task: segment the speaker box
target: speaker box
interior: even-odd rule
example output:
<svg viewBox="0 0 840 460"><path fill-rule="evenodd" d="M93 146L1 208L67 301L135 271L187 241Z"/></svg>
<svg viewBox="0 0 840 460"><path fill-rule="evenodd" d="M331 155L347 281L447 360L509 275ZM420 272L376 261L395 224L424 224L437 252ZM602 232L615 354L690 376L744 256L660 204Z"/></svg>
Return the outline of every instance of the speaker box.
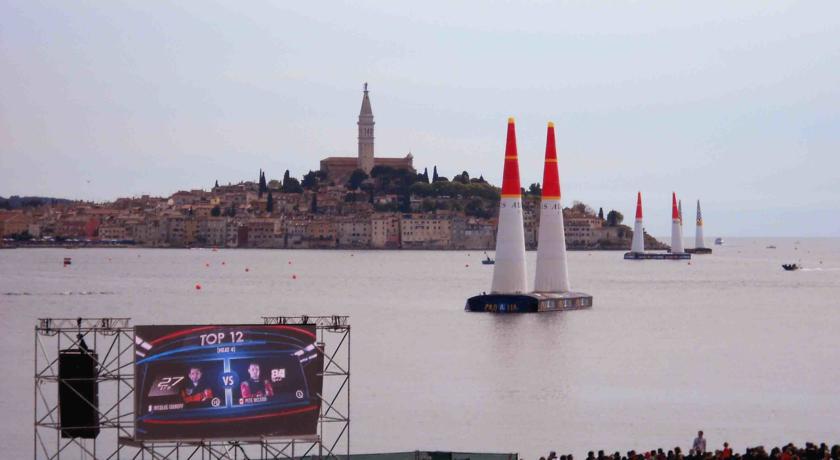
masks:
<svg viewBox="0 0 840 460"><path fill-rule="evenodd" d="M62 438L96 438L100 430L99 424L98 409L97 354L80 349L68 349L59 351L58 367L59 371L59 418Z"/></svg>

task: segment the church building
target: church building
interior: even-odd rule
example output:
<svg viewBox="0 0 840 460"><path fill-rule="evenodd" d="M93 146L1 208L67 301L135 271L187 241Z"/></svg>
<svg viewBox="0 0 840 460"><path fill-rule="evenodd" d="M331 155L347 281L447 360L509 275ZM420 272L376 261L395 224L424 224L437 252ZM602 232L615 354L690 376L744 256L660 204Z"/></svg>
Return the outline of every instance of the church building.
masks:
<svg viewBox="0 0 840 460"><path fill-rule="evenodd" d="M358 120L358 157L329 157L320 161L320 170L327 174L328 179L338 184L345 184L355 169L360 169L369 175L374 166L387 166L397 169L405 169L416 174L413 164L413 157L410 153L402 158L377 158L374 154L374 120L367 86L365 82L362 104Z"/></svg>

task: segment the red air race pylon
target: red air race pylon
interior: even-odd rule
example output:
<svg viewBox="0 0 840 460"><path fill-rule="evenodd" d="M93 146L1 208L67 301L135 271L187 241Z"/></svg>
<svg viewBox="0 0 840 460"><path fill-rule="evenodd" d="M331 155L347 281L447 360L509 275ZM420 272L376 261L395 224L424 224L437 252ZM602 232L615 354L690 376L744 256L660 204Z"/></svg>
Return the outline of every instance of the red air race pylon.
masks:
<svg viewBox="0 0 840 460"><path fill-rule="evenodd" d="M521 198L521 192L514 120L511 116L508 120L502 186L497 233L495 261L493 277L491 288L491 293L522 293L527 292L527 283L525 257L524 229Z"/></svg>
<svg viewBox="0 0 840 460"><path fill-rule="evenodd" d="M554 124L549 121L547 132L540 217L537 261L534 290L543 293L550 292L557 293L568 292L570 289L568 277L563 215L555 137Z"/></svg>
<svg viewBox="0 0 840 460"><path fill-rule="evenodd" d="M644 253L644 240L643 217L641 194L640 190L637 195L637 202L633 238L630 253Z"/></svg>
<svg viewBox="0 0 840 460"><path fill-rule="evenodd" d="M672 220L671 243L671 253L676 254L685 253L682 240L682 228L679 209L678 208L677 199L674 191L672 194Z"/></svg>

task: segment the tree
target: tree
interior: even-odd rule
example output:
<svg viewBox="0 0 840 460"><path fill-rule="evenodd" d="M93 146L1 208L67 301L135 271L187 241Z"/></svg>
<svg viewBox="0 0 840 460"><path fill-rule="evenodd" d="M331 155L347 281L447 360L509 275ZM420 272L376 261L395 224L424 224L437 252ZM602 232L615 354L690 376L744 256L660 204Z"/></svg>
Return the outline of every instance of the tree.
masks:
<svg viewBox="0 0 840 460"><path fill-rule="evenodd" d="M607 226L617 226L621 224L623 220L623 215L619 212L615 210L611 210L607 215Z"/></svg>
<svg viewBox="0 0 840 460"><path fill-rule="evenodd" d="M218 180L215 180L215 183L214 188L218 188L219 186Z"/></svg>
<svg viewBox="0 0 840 460"><path fill-rule="evenodd" d="M261 198L263 194L267 189L266 181L264 172L261 169L260 172L258 187L258 198Z"/></svg>
<svg viewBox="0 0 840 460"><path fill-rule="evenodd" d="M287 169L284 174L283 179L283 186L285 187L288 180L290 180L290 174L288 169Z"/></svg>
<svg viewBox="0 0 840 460"><path fill-rule="evenodd" d="M585 204L577 200L573 202L571 209L574 213L584 215L590 216L594 216L596 212L592 208Z"/></svg>
<svg viewBox="0 0 840 460"><path fill-rule="evenodd" d="M310 210L311 208L311 213L316 214L318 213L317 194L318 193L313 193L313 195Z"/></svg>
<svg viewBox="0 0 840 460"><path fill-rule="evenodd" d="M266 210L269 214L273 213L274 207L274 201L271 190L268 190L267 200L266 205Z"/></svg>
<svg viewBox="0 0 840 460"><path fill-rule="evenodd" d="M598 215L599 219L604 220L604 216L603 207L602 207L598 209L600 210L599 211Z"/></svg>
<svg viewBox="0 0 840 460"><path fill-rule="evenodd" d="M467 171L463 171L462 173L453 177L452 181L464 184L466 184L470 183L470 179L469 175Z"/></svg>
<svg viewBox="0 0 840 460"><path fill-rule="evenodd" d="M217 205L212 208L210 213L212 217L219 217L221 214L221 210L220 206Z"/></svg>
<svg viewBox="0 0 840 460"><path fill-rule="evenodd" d="M422 180L426 182L424 183L429 183L430 181L429 182L428 167L424 168L423 177L423 179Z"/></svg>
<svg viewBox="0 0 840 460"><path fill-rule="evenodd" d="M351 190L357 190L364 180L368 179L368 175L364 171L360 169L355 169L352 173L347 183L347 187Z"/></svg>
<svg viewBox="0 0 840 460"><path fill-rule="evenodd" d="M437 171L436 164L433 168L433 177L432 182L437 182L439 178Z"/></svg>
<svg viewBox="0 0 840 460"><path fill-rule="evenodd" d="M284 179L282 190L283 193L303 193L303 188L300 183L297 179L292 177L287 177L289 178Z"/></svg>
<svg viewBox="0 0 840 460"><path fill-rule="evenodd" d="M314 171L310 170L305 176L304 174L301 184L304 188L308 190L317 188L319 182L318 175Z"/></svg>
<svg viewBox="0 0 840 460"><path fill-rule="evenodd" d="M529 185L528 194L532 195L533 196L541 196L542 194L541 184L539 183L533 183Z"/></svg>

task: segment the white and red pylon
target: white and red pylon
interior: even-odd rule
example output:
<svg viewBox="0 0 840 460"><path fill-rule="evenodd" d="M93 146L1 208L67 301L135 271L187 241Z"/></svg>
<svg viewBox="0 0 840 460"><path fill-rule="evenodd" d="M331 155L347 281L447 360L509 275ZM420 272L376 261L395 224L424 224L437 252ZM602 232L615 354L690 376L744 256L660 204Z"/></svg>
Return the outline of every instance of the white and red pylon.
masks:
<svg viewBox="0 0 840 460"><path fill-rule="evenodd" d="M633 238L630 252L635 253L644 253L645 250L644 245L644 239L643 220L642 205L641 192L639 191L637 195L637 202L635 220Z"/></svg>
<svg viewBox="0 0 840 460"><path fill-rule="evenodd" d="M526 269L524 231L522 204L514 119L510 117L508 122L502 186L496 242L495 262L491 289L491 293L524 293L528 291Z"/></svg>
<svg viewBox="0 0 840 460"><path fill-rule="evenodd" d="M570 288L568 276L563 214L556 148L554 123L548 122L541 204L536 272L534 288L534 292L568 292Z"/></svg>

